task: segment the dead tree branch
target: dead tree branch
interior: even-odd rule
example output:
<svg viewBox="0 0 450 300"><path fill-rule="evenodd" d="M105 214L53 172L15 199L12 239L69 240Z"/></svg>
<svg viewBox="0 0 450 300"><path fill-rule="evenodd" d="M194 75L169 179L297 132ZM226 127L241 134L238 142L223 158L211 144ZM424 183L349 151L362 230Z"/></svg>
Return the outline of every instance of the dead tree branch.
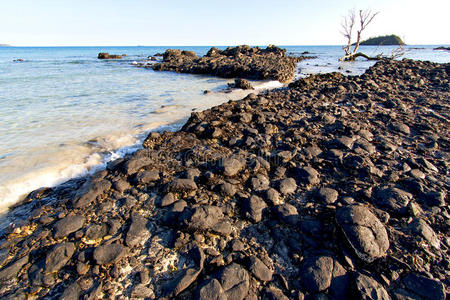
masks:
<svg viewBox="0 0 450 300"><path fill-rule="evenodd" d="M355 22L355 10L350 10L348 16L344 18L342 25L343 28L341 33L347 40L347 45L343 47L345 54L342 58L338 59L341 61L350 61L354 60L358 57L364 57L369 59L369 56L361 52L357 52L359 48L361 41L362 33L373 20L378 13L378 12L373 13L369 10L359 10L359 27L356 33L356 43L352 44L352 35L353 29ZM370 56L371 60L380 59L382 56L377 56L375 57L371 57ZM351 45L355 45L352 51L351 49Z"/></svg>

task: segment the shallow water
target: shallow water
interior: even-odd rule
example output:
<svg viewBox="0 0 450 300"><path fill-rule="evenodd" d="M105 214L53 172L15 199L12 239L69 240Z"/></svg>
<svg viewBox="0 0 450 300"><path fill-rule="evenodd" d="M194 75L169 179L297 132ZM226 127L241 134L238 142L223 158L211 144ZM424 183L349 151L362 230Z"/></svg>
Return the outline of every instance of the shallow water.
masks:
<svg viewBox="0 0 450 300"><path fill-rule="evenodd" d="M145 61L148 56L163 51L168 47L110 47L0 48L0 210L9 206L34 189L44 186L52 186L73 177L97 170L107 162L137 149L149 130L176 130L186 121L192 111L201 110L217 105L232 99L240 99L249 92L238 90L228 93L223 92L230 80L197 75L157 72L132 66L133 62ZM306 50L319 58L300 62L296 76L301 77L320 72L340 71L346 74L360 74L373 63L369 62L341 63L337 61L342 51L340 46L300 46L287 48L288 52L299 55ZM413 49L405 53L407 57L443 62L450 61L450 53L443 51L434 51L429 45L422 49ZM97 60L97 52L108 52L114 54L128 54L121 60ZM281 87L277 82L256 83L258 89ZM210 47L178 47L194 51L203 56ZM383 46L383 52L388 53L392 49ZM213 93L203 94L203 90L211 90ZM20 57L24 62L13 62Z"/></svg>

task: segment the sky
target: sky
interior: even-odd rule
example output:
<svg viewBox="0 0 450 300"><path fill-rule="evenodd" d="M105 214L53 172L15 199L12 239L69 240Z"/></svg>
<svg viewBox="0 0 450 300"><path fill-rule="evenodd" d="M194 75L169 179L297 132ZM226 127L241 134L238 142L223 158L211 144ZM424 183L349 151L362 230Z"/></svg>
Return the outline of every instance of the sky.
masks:
<svg viewBox="0 0 450 300"><path fill-rule="evenodd" d="M450 44L450 19L448 15L450 8L450 1L446 0L311 0L306 1L300 0L222 0L218 1L190 0L110 0L106 1L94 0L0 0L0 44L8 44L16 46L142 46L237 45L241 44L258 45L343 45L345 41L340 32L342 19L350 9L369 9L379 13L363 34L363 38L388 34L397 34L408 44Z"/></svg>

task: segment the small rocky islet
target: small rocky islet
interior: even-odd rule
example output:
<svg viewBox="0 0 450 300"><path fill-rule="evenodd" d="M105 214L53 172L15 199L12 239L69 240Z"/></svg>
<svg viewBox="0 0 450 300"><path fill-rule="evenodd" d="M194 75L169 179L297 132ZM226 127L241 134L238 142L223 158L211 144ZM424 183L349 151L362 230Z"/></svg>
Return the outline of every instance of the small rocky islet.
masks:
<svg viewBox="0 0 450 300"><path fill-rule="evenodd" d="M286 54L286 49L282 49L276 46L270 45L264 49L257 47L251 47L247 45L243 45L235 47L229 47L224 50L213 47L209 50L205 56L199 58L195 52L176 49L168 49L162 54L158 54L158 56L163 56L162 62L138 63L138 67L150 68L156 71L174 71L180 73L205 74L226 78L242 78L256 80L270 79L271 80L277 80L283 83L288 82L293 79L294 73L298 62L305 59L313 58L313 56L303 56L295 57Z"/></svg>
<svg viewBox="0 0 450 300"><path fill-rule="evenodd" d="M202 112L195 112L179 132L149 133L142 149L131 155L108 164L107 169L88 177L74 179L56 187L36 190L8 213L16 221L1 233L0 250L0 297L7 299L43 298L76 299L129 298L172 299L446 299L449 283L450 214L447 201L450 140L449 79L450 65L408 60L378 62L360 76L346 76L336 73L315 75L293 82L286 88L250 95L239 101L230 101Z"/></svg>

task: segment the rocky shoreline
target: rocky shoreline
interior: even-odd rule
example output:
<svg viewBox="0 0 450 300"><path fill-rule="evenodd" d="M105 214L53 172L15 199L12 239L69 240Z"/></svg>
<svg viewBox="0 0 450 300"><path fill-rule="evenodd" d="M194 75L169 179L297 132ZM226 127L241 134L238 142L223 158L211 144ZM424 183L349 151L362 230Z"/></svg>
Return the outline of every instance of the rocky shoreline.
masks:
<svg viewBox="0 0 450 300"><path fill-rule="evenodd" d="M46 298L77 299L119 298L198 299L445 299L449 285L450 216L448 202L450 143L449 64L405 60L378 62L361 76L345 76L336 73L314 76L291 83L288 88L248 96L193 115L179 132L151 133L144 142L143 149L128 157L110 163L106 169L90 177L76 179L51 189L43 188L32 193L9 213L17 220L0 237L0 296L5 299Z"/></svg>
<svg viewBox="0 0 450 300"><path fill-rule="evenodd" d="M278 47L270 45L265 49L243 45L243 46L232 47L222 50L212 47L205 56L199 58L195 52L175 49L169 49L164 52L162 62L154 63L141 63L136 66L140 67L151 68L156 71L173 71L181 73L206 74L226 78L240 78L258 80L268 79L273 80L277 80L283 83L288 82L293 78L297 63L302 60L312 58L311 56L292 57L286 54L286 49L282 49Z"/></svg>

